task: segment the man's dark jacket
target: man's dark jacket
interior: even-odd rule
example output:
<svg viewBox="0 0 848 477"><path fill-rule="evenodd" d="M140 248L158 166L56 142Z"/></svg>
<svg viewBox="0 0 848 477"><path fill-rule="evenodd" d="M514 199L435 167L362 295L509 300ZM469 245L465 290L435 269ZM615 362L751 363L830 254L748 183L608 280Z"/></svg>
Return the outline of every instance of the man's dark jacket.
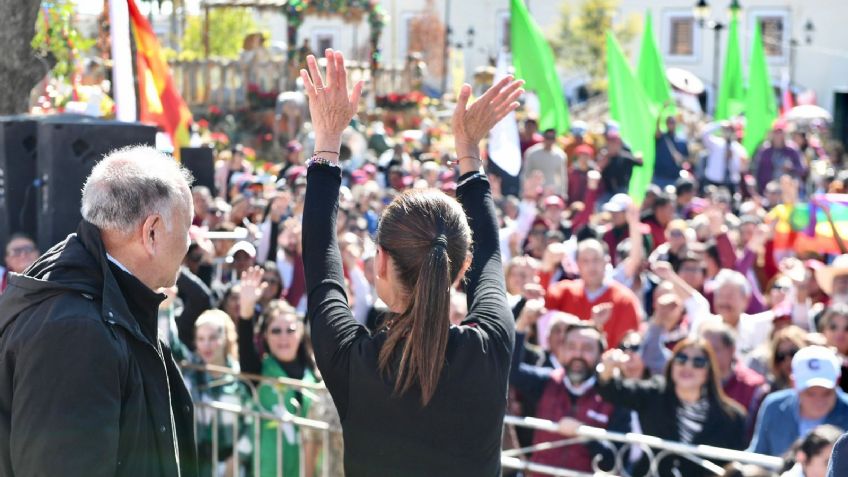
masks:
<svg viewBox="0 0 848 477"><path fill-rule="evenodd" d="M192 401L169 349L157 337L157 308L164 296L156 293L108 260L98 228L84 221L76 232L44 254L24 274L11 276L8 289L0 298L0 475L7 477L54 476L128 476L197 477Z"/></svg>

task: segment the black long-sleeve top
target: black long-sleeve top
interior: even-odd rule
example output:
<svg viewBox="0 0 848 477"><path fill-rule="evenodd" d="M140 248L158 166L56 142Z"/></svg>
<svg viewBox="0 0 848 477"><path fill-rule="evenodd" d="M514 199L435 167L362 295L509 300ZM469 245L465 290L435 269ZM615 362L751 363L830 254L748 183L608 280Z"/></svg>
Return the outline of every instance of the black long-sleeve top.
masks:
<svg viewBox="0 0 848 477"><path fill-rule="evenodd" d="M340 171L328 166L314 165L309 167L303 224L303 250L308 296L308 312L316 360L340 415L344 436L345 475L350 476L499 476L502 428L506 405L508 376L514 339L514 322L507 300L498 243L498 228L488 182L482 179L472 179L457 189L457 195L466 212L473 235L474 247L472 264L466 275L469 313L462 326L450 326L445 365L435 393L426 407L422 406L417 388L399 396L394 394L394 379L380 374L377 358L387 336L383 330L373 336L354 319L344 294L342 263L335 232L340 181Z"/></svg>
<svg viewBox="0 0 848 477"><path fill-rule="evenodd" d="M644 434L658 437L668 441L680 441L679 423L677 413L679 402L673 392L667 392L668 384L661 375L645 380L638 380L614 378L607 380L599 380L597 385L599 394L605 400L619 406L627 406L636 411ZM701 431L694 436L692 445L707 445L738 450L743 450L747 442L744 412L731 406L711 405ZM681 475L699 477L713 474L684 458L670 456L662 461L659 468L659 476ZM637 465L633 475L642 475L649 464L644 456ZM672 468L677 468L679 474L673 473Z"/></svg>

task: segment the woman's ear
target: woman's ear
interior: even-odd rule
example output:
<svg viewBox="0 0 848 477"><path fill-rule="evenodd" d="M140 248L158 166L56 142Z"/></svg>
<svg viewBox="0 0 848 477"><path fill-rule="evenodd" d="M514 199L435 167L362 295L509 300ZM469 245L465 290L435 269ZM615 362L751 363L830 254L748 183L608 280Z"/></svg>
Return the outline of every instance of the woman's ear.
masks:
<svg viewBox="0 0 848 477"><path fill-rule="evenodd" d="M376 278L381 278L385 279L388 274L388 255L382 247L378 245L375 260L375 274Z"/></svg>
<svg viewBox="0 0 848 477"><path fill-rule="evenodd" d="M807 457L805 453L799 450L797 450L795 455L795 459L797 463L804 465L807 461Z"/></svg>

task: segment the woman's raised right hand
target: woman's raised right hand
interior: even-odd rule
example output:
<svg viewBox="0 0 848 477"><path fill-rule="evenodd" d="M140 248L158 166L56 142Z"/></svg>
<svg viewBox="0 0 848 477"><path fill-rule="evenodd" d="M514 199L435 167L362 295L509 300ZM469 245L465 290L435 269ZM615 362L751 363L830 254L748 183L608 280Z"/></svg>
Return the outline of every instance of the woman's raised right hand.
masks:
<svg viewBox="0 0 848 477"><path fill-rule="evenodd" d="M469 106L468 102L471 94L471 86L465 83L460 91L455 111L452 118L452 127L458 157L471 156L479 156L479 143L488 133L494 125L519 106L517 100L523 93L522 87L524 80L513 81L512 76L507 76L490 88Z"/></svg>

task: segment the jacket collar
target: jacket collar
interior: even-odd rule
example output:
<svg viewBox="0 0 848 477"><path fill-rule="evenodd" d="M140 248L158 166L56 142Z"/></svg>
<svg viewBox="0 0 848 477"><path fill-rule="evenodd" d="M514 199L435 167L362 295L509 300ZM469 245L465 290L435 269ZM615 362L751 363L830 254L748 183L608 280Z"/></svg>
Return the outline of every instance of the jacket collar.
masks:
<svg viewBox="0 0 848 477"><path fill-rule="evenodd" d="M84 220L82 220L77 230L77 237L95 260L101 271L103 279L102 300L102 319L111 325L118 325L125 329L137 339L150 345L156 347L142 332L138 322L133 316L121 289L110 267L101 235L101 231L94 225ZM159 294L160 302L166 296Z"/></svg>

